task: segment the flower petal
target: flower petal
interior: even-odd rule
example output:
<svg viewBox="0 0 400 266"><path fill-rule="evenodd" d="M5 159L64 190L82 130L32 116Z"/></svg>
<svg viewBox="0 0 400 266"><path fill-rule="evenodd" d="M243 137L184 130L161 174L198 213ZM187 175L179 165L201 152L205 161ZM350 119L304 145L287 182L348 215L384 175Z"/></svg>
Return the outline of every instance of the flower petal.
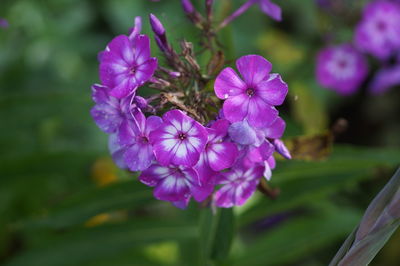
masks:
<svg viewBox="0 0 400 266"><path fill-rule="evenodd" d="M215 171L220 171L227 168L231 167L235 161L238 155L238 151L236 146L234 143L228 142L223 142L221 143L216 143L208 146L207 151L206 151L209 164L211 168Z"/></svg>
<svg viewBox="0 0 400 266"><path fill-rule="evenodd" d="M288 92L288 87L286 83L282 80L280 75L278 74L271 74L269 79L265 81L261 82L257 84L257 94L267 103L271 105L280 105L283 103Z"/></svg>
<svg viewBox="0 0 400 266"><path fill-rule="evenodd" d="M278 115L278 112L274 107L267 104L260 98L258 97L252 97L248 106L248 111L247 118L249 122L250 125L255 127L258 128L262 128L267 126L274 122Z"/></svg>
<svg viewBox="0 0 400 266"><path fill-rule="evenodd" d="M133 40L133 47L135 48L134 53L134 60L138 66L139 65L142 64L150 58L150 40L148 36L142 34L137 36L138 37Z"/></svg>
<svg viewBox="0 0 400 266"><path fill-rule="evenodd" d="M230 96L234 96L237 95L246 89L246 85L240 78L232 68L228 67L228 68L223 69L217 77L215 81L214 88L216 94L218 98L222 99L226 99Z"/></svg>
<svg viewBox="0 0 400 266"><path fill-rule="evenodd" d="M245 94L241 94L234 96L230 97L224 102L223 107L224 115L226 119L233 123L239 121L241 121L247 116L249 103L250 102L249 97Z"/></svg>
<svg viewBox="0 0 400 266"><path fill-rule="evenodd" d="M125 163L129 168L132 171L142 171L148 168L151 164L154 159L154 156L152 147L150 144L146 143L137 142L137 143L128 147L124 154L123 158L125 162Z"/></svg>
<svg viewBox="0 0 400 266"><path fill-rule="evenodd" d="M285 122L281 117L277 117L275 121L270 125L263 130L265 134L265 137L274 139L281 138L284 132L286 127L286 123Z"/></svg>
<svg viewBox="0 0 400 266"><path fill-rule="evenodd" d="M269 73L272 68L272 64L267 60L261 56L257 55L247 55L239 58L236 62L237 68L244 79L248 87L255 87L259 83L268 77Z"/></svg>

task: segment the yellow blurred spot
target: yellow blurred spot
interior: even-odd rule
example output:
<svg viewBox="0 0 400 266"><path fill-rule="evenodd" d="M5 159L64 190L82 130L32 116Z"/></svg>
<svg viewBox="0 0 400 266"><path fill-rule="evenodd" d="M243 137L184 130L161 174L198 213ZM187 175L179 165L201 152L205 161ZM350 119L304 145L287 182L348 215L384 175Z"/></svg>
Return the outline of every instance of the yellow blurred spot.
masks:
<svg viewBox="0 0 400 266"><path fill-rule="evenodd" d="M314 135L319 134L327 130L328 118L326 112L322 103L312 92L309 87L302 83L298 82L294 82L291 84L289 84L291 94L295 95L295 97L290 97L289 99L293 107L292 116L302 125L305 135Z"/></svg>
<svg viewBox="0 0 400 266"><path fill-rule="evenodd" d="M296 46L289 36L280 31L276 30L272 30L265 33L261 36L257 42L258 47L265 55L269 60L282 67L290 67L302 61L304 57L304 53L302 49Z"/></svg>
<svg viewBox="0 0 400 266"><path fill-rule="evenodd" d="M164 242L162 243L154 244L147 246L144 250L145 255L147 255L149 259L153 260L160 263L176 265L178 260L178 247L176 243L174 242Z"/></svg>
<svg viewBox="0 0 400 266"><path fill-rule="evenodd" d="M105 186L110 184L116 181L117 179L116 172L116 168L113 162L110 158L100 158L93 164L92 171L92 178L94 181L98 186Z"/></svg>
<svg viewBox="0 0 400 266"><path fill-rule="evenodd" d="M102 213L95 216L86 221L84 225L87 227L94 227L102 224L106 222L110 219L110 215L106 213Z"/></svg>

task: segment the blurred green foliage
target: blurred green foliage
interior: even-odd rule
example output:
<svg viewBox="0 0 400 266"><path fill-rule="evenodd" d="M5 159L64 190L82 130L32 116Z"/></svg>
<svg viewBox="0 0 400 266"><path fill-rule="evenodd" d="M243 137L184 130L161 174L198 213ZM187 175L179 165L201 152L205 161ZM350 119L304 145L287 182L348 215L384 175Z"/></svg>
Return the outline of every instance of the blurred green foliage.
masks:
<svg viewBox="0 0 400 266"><path fill-rule="evenodd" d="M184 38L198 46L200 33L193 29L181 10L179 1L115 0L1 0L0 15L10 22L9 28L0 30L0 263L8 265L208 265L212 261L219 265L327 265L345 238L358 223L369 202L389 178L400 161L399 90L393 90L380 97L371 97L362 92L350 98L341 98L317 85L314 78L314 59L316 51L323 46L325 36L333 33L338 41L350 41L352 28L359 16L363 1L355 1L332 13L320 10L314 1L281 1L285 21L280 24L273 22L256 8L252 8L222 32L220 37L227 46L227 58L232 59L247 53L258 53L268 58L289 85L289 100L280 109L288 123L286 138L324 133L339 117L348 120L348 130L337 137L330 157L317 161L279 161L269 186L280 189L280 196L273 200L258 192L246 206L229 210L219 210L215 216L211 212L192 203L187 211L178 210L166 203L154 200L150 189L139 183L135 177L110 165L106 137L95 125L88 113L91 107L90 86L97 81L97 54L113 36L127 32L135 16L141 15L146 22L148 12L154 13L162 20L172 43ZM392 240L378 256L376 265L399 265L398 241ZM218 18L230 12L243 1L216 1ZM143 32L150 34L148 23L144 23ZM200 9L202 1L194 1ZM153 42L153 53L158 54Z"/></svg>

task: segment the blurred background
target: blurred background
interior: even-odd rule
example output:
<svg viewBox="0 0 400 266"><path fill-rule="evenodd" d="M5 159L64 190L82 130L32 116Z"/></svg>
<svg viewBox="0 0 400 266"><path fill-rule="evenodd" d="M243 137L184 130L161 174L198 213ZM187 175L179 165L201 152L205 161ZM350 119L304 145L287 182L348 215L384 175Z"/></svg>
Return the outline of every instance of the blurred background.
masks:
<svg viewBox="0 0 400 266"><path fill-rule="evenodd" d="M222 230L216 230L210 222L212 215L210 210L192 202L187 211L178 210L167 203L154 200L150 189L137 181L136 176L115 168L107 149L107 136L98 129L88 113L92 106L90 85L99 81L97 55L115 35L127 33L136 15L144 18L144 33L151 35L147 19L149 13L155 13L163 22L170 40L177 47L177 41L184 38L198 47L200 33L187 21L178 0L163 0L156 2L144 0L0 0L0 17L8 20L9 26L0 30L0 265L208 265L209 256L219 265L327 265L346 237L358 223L368 204L393 174L400 161L400 91L398 86L379 96L370 96L363 87L353 96L343 97L318 86L314 73L316 52L329 42L336 43L351 41L354 27L360 17L362 8L367 1L353 1L275 0L283 9L283 22L275 23L254 6L219 34L230 60L249 53L258 53L272 62L274 72L279 72L289 85L289 96L280 110L288 125L284 138L293 151L295 159L288 161L279 160L269 187L278 195L274 200L257 191L248 204L233 210L234 218L227 221ZM400 233L396 232L371 265L400 265ZM246 1L219 0L216 9L217 19L221 19ZM378 67L370 57L371 73ZM193 0L199 8L203 9L203 1ZM225 239L234 241L230 250ZM159 55L153 42L153 55Z"/></svg>

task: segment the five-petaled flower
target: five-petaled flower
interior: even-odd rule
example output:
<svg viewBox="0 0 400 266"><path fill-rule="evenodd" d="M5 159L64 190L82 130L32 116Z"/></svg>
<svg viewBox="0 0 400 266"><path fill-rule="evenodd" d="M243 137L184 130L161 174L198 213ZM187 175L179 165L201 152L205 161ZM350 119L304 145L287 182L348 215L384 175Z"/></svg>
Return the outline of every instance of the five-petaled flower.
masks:
<svg viewBox="0 0 400 266"><path fill-rule="evenodd" d="M241 167L233 167L230 171L221 173L218 177L217 183L223 186L218 190L216 192L214 196L215 204L220 207L228 208L234 206L234 205L239 206L244 204L249 197L253 194L257 187L260 181L260 178L263 174L264 169L261 165L249 168Z"/></svg>
<svg viewBox="0 0 400 266"><path fill-rule="evenodd" d="M179 110L171 110L163 115L163 122L159 129L150 134L150 139L153 145L156 158L160 164L165 165L170 165L170 164L186 166L193 166L198 162L200 154L204 150L207 140L207 131L202 125Z"/></svg>
<svg viewBox="0 0 400 266"><path fill-rule="evenodd" d="M157 59L150 56L150 40L148 36L144 35L138 35L132 41L125 35L119 35L112 40L108 45L106 50L101 53L100 60L100 77L102 84L112 89L109 94L117 98L122 98L135 93L136 89L150 79L157 67Z"/></svg>
<svg viewBox="0 0 400 266"><path fill-rule="evenodd" d="M143 171L149 167L154 159L153 148L149 140L149 134L160 126L162 122L161 118L157 116L150 116L146 119L144 115L140 110L136 110L131 120L125 120L122 124L118 133L119 144L125 147L123 158L125 163L131 171Z"/></svg>
<svg viewBox="0 0 400 266"><path fill-rule="evenodd" d="M214 87L217 97L224 100L223 109L225 118L232 122L238 122L247 119L250 125L259 128L270 125L278 116L278 112L274 106L282 104L288 91L288 87L278 74L269 74L272 67L271 63L262 57L257 55L248 55L240 58L236 61L237 68L245 81L243 81L231 67L226 68L217 76Z"/></svg>
<svg viewBox="0 0 400 266"><path fill-rule="evenodd" d="M365 79L368 73L368 67L367 62L363 55L350 44L344 44L337 46L331 46L323 49L318 53L317 60L316 73L317 79L322 86L334 90L340 94L347 95L354 93Z"/></svg>
<svg viewBox="0 0 400 266"><path fill-rule="evenodd" d="M175 203L180 207L185 207L192 195L196 201L202 201L209 196L214 186L206 186L199 177L197 173L193 168L181 166L164 166L157 164L152 164L149 168L143 171L139 177L140 181L148 186L155 187L154 192L154 196L158 199L168 201Z"/></svg>
<svg viewBox="0 0 400 266"><path fill-rule="evenodd" d="M361 22L357 25L355 35L355 44L362 50L368 52L381 59L386 59L395 52L400 50L400 4L393 1L381 0L370 2L364 9L363 16Z"/></svg>

